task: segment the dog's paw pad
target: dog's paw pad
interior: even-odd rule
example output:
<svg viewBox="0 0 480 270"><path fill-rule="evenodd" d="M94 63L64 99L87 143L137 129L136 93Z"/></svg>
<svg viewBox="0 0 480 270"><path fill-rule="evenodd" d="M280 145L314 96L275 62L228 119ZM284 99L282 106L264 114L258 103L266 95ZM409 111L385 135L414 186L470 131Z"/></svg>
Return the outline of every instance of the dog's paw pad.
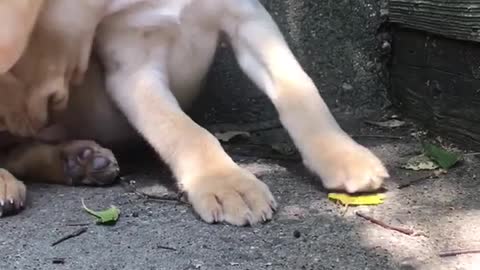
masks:
<svg viewBox="0 0 480 270"><path fill-rule="evenodd" d="M100 146L94 142L90 141L75 141L65 145L62 150L65 162L64 170L67 177L72 185L105 185L113 183L116 179L119 173L119 168L117 160L111 151Z"/></svg>

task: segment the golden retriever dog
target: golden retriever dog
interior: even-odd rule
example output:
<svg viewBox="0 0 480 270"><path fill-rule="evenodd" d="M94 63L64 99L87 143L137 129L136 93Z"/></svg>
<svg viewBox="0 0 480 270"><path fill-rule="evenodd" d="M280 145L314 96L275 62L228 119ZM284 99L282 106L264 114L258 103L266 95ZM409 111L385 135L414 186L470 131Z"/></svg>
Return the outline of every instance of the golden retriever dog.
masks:
<svg viewBox="0 0 480 270"><path fill-rule="evenodd" d="M31 34L34 26L44 2L43 0L36 1L21 0L17 1L0 1L0 15L2 26L0 33L0 94L2 97L0 100L0 130L8 130L16 133L17 126L21 125L22 119L28 119L26 108L27 99L24 85L14 75L9 72L11 68L19 59L27 46Z"/></svg>
<svg viewBox="0 0 480 270"><path fill-rule="evenodd" d="M277 204L268 187L250 172L240 167L228 156L214 136L197 124L184 112L198 93L200 84L211 64L221 33L225 34L243 71L271 100L278 111L280 119L301 153L305 165L320 178L325 188L344 190L348 192L368 191L378 189L388 174L381 161L367 149L357 143L341 129L328 109L312 79L305 73L286 43L278 27L264 7L256 0L111 0L96 30L93 50L98 56L98 61L93 57L82 85L72 88L66 112L55 113L55 126L39 135L44 139L65 141L60 144L34 143L12 148L3 158L2 167L6 169L0 173L0 202L8 206L11 213L16 212L23 206L25 198L25 185L14 177L24 179L39 175L47 181L68 184L101 184L110 181L119 171L112 153L91 141L73 141L80 139L94 140L103 144L126 143L138 136L143 137L171 169L180 189L185 192L196 213L207 223L224 222L236 225L256 224L271 219ZM83 22L81 15L73 12L64 15ZM123 5L121 10L111 11L117 5ZM67 29L68 25L57 25L62 29Z"/></svg>
<svg viewBox="0 0 480 270"><path fill-rule="evenodd" d="M28 43L30 35L40 12L44 2L44 0L33 1L25 0L20 0L16 1L0 1L0 16L2 24L2 27L0 31L0 74L4 74L18 61Z"/></svg>
<svg viewBox="0 0 480 270"><path fill-rule="evenodd" d="M71 83L80 83L87 68L96 28L101 19L108 14L107 7L111 0L94 0L76 1L54 0L28 1L3 1L0 5L0 17L2 22L7 21L10 28L6 27L0 34L0 48L6 48L0 52L1 77L0 75L0 94L10 99L2 99L0 106L0 130L6 131L19 136L32 136L48 123L48 112L64 110L68 102L69 87Z"/></svg>

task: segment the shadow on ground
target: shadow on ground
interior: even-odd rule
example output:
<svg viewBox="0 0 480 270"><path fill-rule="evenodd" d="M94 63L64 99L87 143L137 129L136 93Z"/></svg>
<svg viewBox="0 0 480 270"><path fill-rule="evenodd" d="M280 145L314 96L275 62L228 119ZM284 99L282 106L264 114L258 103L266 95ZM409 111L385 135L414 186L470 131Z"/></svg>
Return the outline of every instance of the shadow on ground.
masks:
<svg viewBox="0 0 480 270"><path fill-rule="evenodd" d="M269 185L279 202L280 207L273 221L264 225L240 228L224 225L208 225L198 220L188 205L172 201L154 201L143 198L119 185L108 188L78 188L38 185L31 186L29 192L29 206L21 215L1 219L0 252L0 269L271 269L474 269L480 260L479 256L469 255L439 259L438 252L449 249L474 247L480 244L479 211L478 182L475 178L480 172L474 157L468 158L458 167L437 179L427 180L403 189L396 189L398 184L415 179L419 175L397 168L402 161L419 150L419 145L408 135L411 130L407 127L392 131L366 126L358 120L343 122L344 127L383 159L392 173L392 180L387 182L388 196L384 204L376 207L344 208L328 200L314 177L307 173L298 160L281 160L257 159L254 152L251 156L232 154L240 164L250 170ZM171 182L171 175L153 159L139 159L135 169L124 176L124 180L137 182L138 188L151 191L161 181ZM90 217L81 210L81 197L91 208L105 208L112 204L121 208L122 216L115 226L107 227L95 225ZM392 225L412 229L426 236L410 236L388 230L357 217L354 211L360 211ZM89 223L87 233L52 247L51 243L78 228L78 224ZM64 263L60 265L53 264L54 258L64 258ZM382 134L386 136L404 136L400 139L381 138ZM373 134L380 137L369 138Z"/></svg>
<svg viewBox="0 0 480 270"><path fill-rule="evenodd" d="M316 82L331 107L338 111L355 112L348 115L336 115L348 132L379 155L390 169L393 178L386 184L389 190L386 202L381 206L344 209L328 200L316 181L295 158L277 159L261 147L239 144L229 150L235 160L253 172L270 186L281 207L272 222L260 226L241 228L224 225L208 225L198 220L187 205L172 201L151 201L130 192L120 185L107 188L89 188L35 185L29 187L28 208L19 215L0 220L0 269L222 269L346 269L478 269L480 257L471 254L439 259L438 253L446 249L480 247L480 209L479 182L476 178L480 174L479 160L471 156L447 174L401 189L395 188L422 175L397 168L403 161L420 150L420 146L410 135L409 126L395 131L368 127L357 117L383 105L384 88L378 76L382 68L375 52L376 41L374 35L379 23L380 4L386 1L370 0L351 1L285 0L281 1L265 0L265 4L279 23L300 61ZM276 115L268 101L238 70L231 52L222 50L207 83L207 94L199 101L197 120L206 124L228 122L250 123L273 119ZM142 152L124 165L125 179L152 190L160 182L172 182L169 172L149 154ZM119 223L110 227L98 226L81 210L81 197L91 208L98 209L115 205L123 211ZM361 211L384 222L421 232L425 236L410 236L388 230L357 217L354 211ZM88 232L53 247L52 242L79 228L75 224L88 224ZM394 135L402 138L386 138Z"/></svg>

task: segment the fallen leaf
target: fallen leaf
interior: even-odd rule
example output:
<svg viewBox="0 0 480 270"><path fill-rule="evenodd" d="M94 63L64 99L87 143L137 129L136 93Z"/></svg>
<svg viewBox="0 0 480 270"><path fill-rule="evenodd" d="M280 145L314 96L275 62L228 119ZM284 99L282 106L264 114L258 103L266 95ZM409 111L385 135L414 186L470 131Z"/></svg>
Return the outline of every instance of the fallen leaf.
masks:
<svg viewBox="0 0 480 270"><path fill-rule="evenodd" d="M297 153L297 149L293 144L282 142L278 142L280 143L272 143L270 146L272 149L280 154L287 156L293 155L293 154Z"/></svg>
<svg viewBox="0 0 480 270"><path fill-rule="evenodd" d="M388 120L379 122L371 121L364 121L368 124L381 127L390 128L396 128L405 125L405 122L400 120L395 119L392 119Z"/></svg>
<svg viewBox="0 0 480 270"><path fill-rule="evenodd" d="M86 206L83 199L82 200L82 205L84 210L91 215L96 217L97 219L97 224L100 224L111 225L115 224L118 219L120 214L120 210L116 207L112 205L109 209L99 211L95 211L88 208Z"/></svg>
<svg viewBox="0 0 480 270"><path fill-rule="evenodd" d="M352 195L341 193L329 193L327 197L331 200L337 201L344 205L376 205L381 204L383 203L386 196L382 193L377 194L361 195Z"/></svg>
<svg viewBox="0 0 480 270"><path fill-rule="evenodd" d="M446 170L452 167L461 159L461 155L457 153L451 152L444 149L435 145L427 143L423 143L423 149L426 156L427 156L432 160L436 162L440 167Z"/></svg>
<svg viewBox="0 0 480 270"><path fill-rule="evenodd" d="M249 132L241 131L229 131L225 132L216 132L214 135L217 139L223 142L228 142L234 138L237 137L241 137L246 138L250 137L250 133Z"/></svg>
<svg viewBox="0 0 480 270"><path fill-rule="evenodd" d="M439 166L436 162L432 161L429 157L424 154L420 154L422 155L415 156L411 158L404 164L400 167L402 168L410 170L418 171L423 170L434 170L439 168Z"/></svg>
<svg viewBox="0 0 480 270"><path fill-rule="evenodd" d="M343 89L346 90L352 90L353 88L353 86L352 85L347 83L343 83L342 86Z"/></svg>

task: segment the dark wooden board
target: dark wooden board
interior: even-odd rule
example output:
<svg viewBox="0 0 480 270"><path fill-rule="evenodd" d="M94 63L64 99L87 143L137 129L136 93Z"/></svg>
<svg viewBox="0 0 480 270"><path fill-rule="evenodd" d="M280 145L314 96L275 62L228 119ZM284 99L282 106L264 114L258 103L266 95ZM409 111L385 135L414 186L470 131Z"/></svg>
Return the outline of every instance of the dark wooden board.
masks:
<svg viewBox="0 0 480 270"><path fill-rule="evenodd" d="M406 115L417 120L433 132L451 139L470 149L480 150L480 47L478 43L455 40L433 35L422 31L393 27L393 52L390 73L391 86L389 90L389 95L393 103Z"/></svg>
<svg viewBox="0 0 480 270"><path fill-rule="evenodd" d="M390 0L389 5L389 17L390 21L412 29L421 30L437 34L456 39L480 42L480 1L476 0Z"/></svg>

